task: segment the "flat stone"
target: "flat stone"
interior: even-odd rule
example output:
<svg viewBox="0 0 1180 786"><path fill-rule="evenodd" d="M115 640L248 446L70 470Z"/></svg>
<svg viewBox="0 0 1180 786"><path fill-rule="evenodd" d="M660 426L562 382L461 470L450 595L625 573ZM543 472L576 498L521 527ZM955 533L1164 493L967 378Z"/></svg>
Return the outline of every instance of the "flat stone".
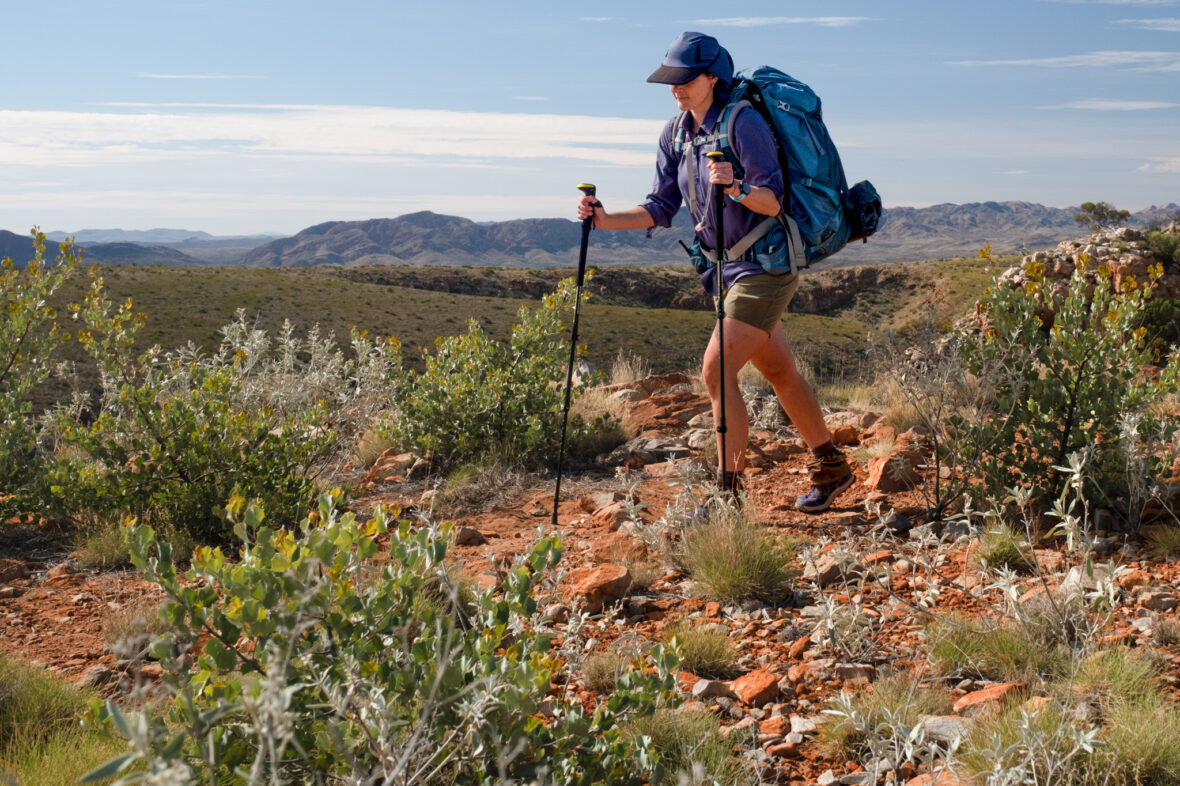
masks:
<svg viewBox="0 0 1180 786"><path fill-rule="evenodd" d="M690 692L693 698L700 700L719 697L730 698L738 698L727 684L722 681L716 680L701 679L694 684Z"/></svg>
<svg viewBox="0 0 1180 786"><path fill-rule="evenodd" d="M791 716L790 721L790 725L791 733L795 734L804 735L814 733L818 728L818 723L816 719L797 716Z"/></svg>
<svg viewBox="0 0 1180 786"><path fill-rule="evenodd" d="M765 751L771 756L777 758L793 758L799 756L799 743L791 741L785 741L768 747Z"/></svg>
<svg viewBox="0 0 1180 786"><path fill-rule="evenodd" d="M834 669L836 678L844 682L861 683L867 683L872 682L876 675L876 670L874 666L867 664L837 664Z"/></svg>
<svg viewBox="0 0 1180 786"><path fill-rule="evenodd" d="M922 718L921 723L928 737L938 742L947 744L964 737L970 732L970 722L962 717L950 715L952 716L926 716Z"/></svg>
<svg viewBox="0 0 1180 786"><path fill-rule="evenodd" d="M78 682L79 686L84 687L100 687L116 680L118 676L115 671L105 664L96 664L84 670Z"/></svg>
<svg viewBox="0 0 1180 786"><path fill-rule="evenodd" d="M1025 687L1022 683L999 683L980 690L974 691L959 698L955 703L953 708L955 712L960 714L977 712L985 709L1001 707L1006 701L1010 700Z"/></svg>
<svg viewBox="0 0 1180 786"><path fill-rule="evenodd" d="M592 517L595 523L606 528L612 532L618 531L623 524L630 520L630 512L626 501L616 501L595 511Z"/></svg>
<svg viewBox="0 0 1180 786"><path fill-rule="evenodd" d="M1177 608L1178 602L1175 594L1169 592L1157 591L1155 592L1146 592L1141 595L1139 599L1140 604L1145 608L1153 611L1164 612L1171 611Z"/></svg>
<svg viewBox="0 0 1180 786"><path fill-rule="evenodd" d="M791 646L789 650L789 657L794 660L799 659L802 655L811 645L811 640L810 636L802 636L795 641Z"/></svg>

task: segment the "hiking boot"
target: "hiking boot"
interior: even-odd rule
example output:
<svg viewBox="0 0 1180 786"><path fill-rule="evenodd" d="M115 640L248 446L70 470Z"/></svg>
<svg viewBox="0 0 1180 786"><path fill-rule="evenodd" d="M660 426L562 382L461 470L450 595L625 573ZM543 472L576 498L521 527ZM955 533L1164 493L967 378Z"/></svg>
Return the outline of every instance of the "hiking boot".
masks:
<svg viewBox="0 0 1180 786"><path fill-rule="evenodd" d="M803 512L814 513L821 512L829 508L836 497L851 486L855 481L855 476L844 455L839 450L834 450L822 456L812 458L808 465L812 487L810 491L796 500L795 507Z"/></svg>

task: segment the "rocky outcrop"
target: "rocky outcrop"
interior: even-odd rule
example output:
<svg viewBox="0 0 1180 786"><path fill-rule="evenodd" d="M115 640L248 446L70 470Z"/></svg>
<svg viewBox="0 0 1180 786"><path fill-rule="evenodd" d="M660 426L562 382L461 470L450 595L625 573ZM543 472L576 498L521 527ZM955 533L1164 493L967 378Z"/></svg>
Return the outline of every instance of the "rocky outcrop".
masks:
<svg viewBox="0 0 1180 786"><path fill-rule="evenodd" d="M1094 234L1084 239L1062 242L1053 249L1039 251L1025 256L1020 266L1010 268L1000 275L999 282L1014 287L1022 287L1035 277L1043 276L1046 280L1063 282L1052 291L1063 291L1066 281L1073 275L1079 264L1083 264L1089 269L1109 269L1116 292L1123 292L1133 281L1136 286L1144 285L1150 278L1149 268L1162 262L1156 259L1148 247L1146 235L1135 229L1124 227ZM1180 298L1180 270L1173 266L1164 265L1164 272L1157 283L1154 298ZM1163 231L1180 235L1180 221L1174 221Z"/></svg>

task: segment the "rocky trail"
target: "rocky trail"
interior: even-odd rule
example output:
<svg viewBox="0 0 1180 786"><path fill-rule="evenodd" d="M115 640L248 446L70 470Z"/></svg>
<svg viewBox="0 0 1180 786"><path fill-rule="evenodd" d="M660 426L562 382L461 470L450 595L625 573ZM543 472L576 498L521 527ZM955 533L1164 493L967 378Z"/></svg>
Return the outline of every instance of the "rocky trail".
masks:
<svg viewBox="0 0 1180 786"><path fill-rule="evenodd" d="M613 394L628 400L629 426L640 435L610 457L617 476L602 471L570 479L557 516L566 549L559 592L545 611L556 624L580 607L597 614L581 632L583 653L603 652L623 642L664 642L671 626L683 621L725 632L737 648L739 675L730 680L712 680L682 671L678 678L688 708L705 708L717 714L726 735L740 732L755 741L744 754L766 781L793 784L868 784L878 780L859 763L839 760L814 739L826 706L842 691L859 692L880 673L923 664L923 605L935 613L995 614L1003 604L970 560L968 530L941 532L922 524L923 442L917 433L894 434L871 413L833 412L827 419L837 441L851 449L887 439L894 447L856 470L858 482L822 515L795 512L792 501L807 488L805 452L788 430L754 432L745 481L753 516L777 535L809 538L815 547L802 552L792 594L785 603L728 605L700 597L690 578L669 565L648 536L685 488L681 477L700 464L699 452L711 432L707 401L688 378L672 375L614 389ZM67 534L32 522L9 521L0 532L5 552L19 558L0 560L0 647L70 680L115 693L127 685L158 677L159 664L122 665L108 647L110 620L121 610L153 600L155 590L133 571L89 572L71 566ZM1180 570L1175 563L1152 557L1143 543L1150 526L1136 534L1102 533L1099 560L1112 559L1126 567L1118 582L1124 598L1102 635L1130 646L1153 647L1152 626L1177 622ZM456 519L456 553L466 574L485 587L496 583L496 566L529 549L551 516L552 483L539 480L531 488L480 513ZM363 512L378 504L397 505L410 512L429 505L434 492L415 476L412 457L386 454L369 470L354 506ZM941 683L956 709L953 716L927 719L928 735L960 735L976 714L1009 701L1034 699L1023 686L957 679ZM1085 579L1060 550L1037 548L1038 574L1024 580L1034 594ZM1180 685L1180 645L1159 647L1173 694ZM911 784L931 784L934 778L905 765L895 773ZM596 699L589 687L566 686L587 703ZM944 773L936 783L957 783ZM879 505L881 516L865 513Z"/></svg>

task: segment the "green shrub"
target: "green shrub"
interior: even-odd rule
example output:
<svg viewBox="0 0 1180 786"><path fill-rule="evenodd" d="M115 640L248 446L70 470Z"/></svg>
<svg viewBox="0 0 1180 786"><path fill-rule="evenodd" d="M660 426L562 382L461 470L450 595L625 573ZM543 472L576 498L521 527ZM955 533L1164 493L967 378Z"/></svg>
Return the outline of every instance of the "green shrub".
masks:
<svg viewBox="0 0 1180 786"><path fill-rule="evenodd" d="M338 513L331 495L295 530L267 528L262 511L236 497L226 508L240 542L240 561L230 562L220 549L200 547L183 577L173 568L169 546L142 525L133 532L133 558L148 580L158 583L167 597L162 615L171 628L153 644L171 700L163 716L129 717L112 702L105 709L113 725L138 741L135 750L110 763L108 772L144 759L155 772L170 769L209 783L237 781L239 772L254 771L260 782L452 782L492 784L522 780L579 784L652 782L663 775L647 740L627 734L625 722L653 711L656 701L673 701L675 658L656 648L649 653L650 670L622 670L613 692L588 711L566 694L550 694L550 685L572 683L569 663L551 649L550 637L530 622L537 611L533 588L562 556L559 541L546 537L505 571L501 596L480 594L471 610L416 601L424 588L452 585L446 562L448 528L389 524L382 509L368 524ZM388 542L388 558L378 575L362 575L379 551Z"/></svg>
<svg viewBox="0 0 1180 786"><path fill-rule="evenodd" d="M260 499L284 522L293 522L314 495L314 477L353 430L385 402L381 380L401 365L396 345L376 345L357 333L353 338L354 360L348 360L313 329L305 341L294 337L288 324L273 343L265 332L249 328L241 311L236 321L223 328L220 350L208 357L191 347L163 353L156 347L136 356L131 348L141 319L132 312L130 300L115 307L104 294L102 280L97 277L75 315L84 325L78 336L103 373L103 392L96 417L87 424L77 412L58 412L54 436L63 447L52 473L54 501L62 513L110 521L129 514L164 531L180 533L204 543L225 539L230 532L217 510L234 492Z"/></svg>
<svg viewBox="0 0 1180 786"><path fill-rule="evenodd" d="M989 393L989 411L973 418L956 413L949 422L954 448L979 483L973 490L978 499L1004 499L1013 485L1027 486L1035 509L1047 509L1062 496L1070 477L1054 469L1066 466L1072 453L1085 456L1084 496L1136 515L1129 502L1143 498L1131 484L1148 483L1165 471L1171 457L1139 444L1144 438L1168 445L1176 431L1177 421L1160 413L1155 404L1177 389L1179 357L1155 380L1145 379L1139 369L1151 359L1140 326L1152 284L1145 281L1116 294L1109 270L1089 268L1083 258L1067 283L1048 281L1042 264L1029 262L1025 271L1030 280L1025 287L1014 287L997 279L980 304L980 328L963 343L963 356L969 371Z"/></svg>
<svg viewBox="0 0 1180 786"><path fill-rule="evenodd" d="M1156 261L1165 266L1180 265L1180 234L1171 233L1160 231L1154 231L1148 234L1148 246L1154 256Z"/></svg>
<svg viewBox="0 0 1180 786"><path fill-rule="evenodd" d="M44 260L45 237L37 231L34 241L35 256L21 269L8 258L0 260L0 409L0 517L22 507L29 509L44 507L37 490L33 489L40 467L37 445L37 429L33 419L33 394L49 376L53 367L55 349L68 337L58 325L56 310L48 304L74 270L78 260L77 251L68 243L61 244L56 263Z"/></svg>
<svg viewBox="0 0 1180 786"><path fill-rule="evenodd" d="M496 455L507 455L526 466L537 466L555 457L559 441L569 346L561 316L572 307L576 288L569 278L534 311L521 307L508 344L490 338L477 321L471 320L464 335L437 338L433 353L427 353L422 372L408 371L397 393L394 414L383 426L393 442L421 454L431 454L436 466L443 468ZM596 430L606 424L588 424L579 417L570 417L570 445L578 444L580 432Z"/></svg>

